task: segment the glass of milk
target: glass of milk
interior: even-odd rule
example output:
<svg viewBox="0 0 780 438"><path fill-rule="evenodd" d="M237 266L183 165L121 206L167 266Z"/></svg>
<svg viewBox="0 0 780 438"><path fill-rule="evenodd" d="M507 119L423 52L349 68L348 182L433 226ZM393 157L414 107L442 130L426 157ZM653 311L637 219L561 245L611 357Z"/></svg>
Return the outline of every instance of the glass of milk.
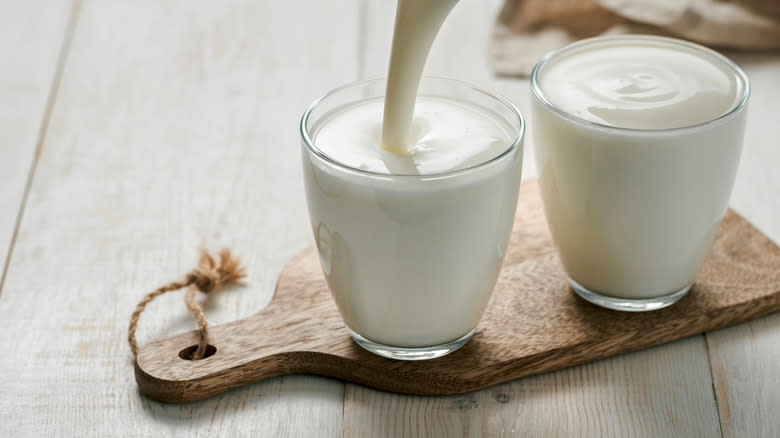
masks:
<svg viewBox="0 0 780 438"><path fill-rule="evenodd" d="M394 359L417 360L439 357L453 351L469 341L491 295L502 264L514 218L521 175L524 121L518 110L508 100L464 82L439 78L422 78L412 124L414 146L409 154L392 153L379 147L386 80L372 80L350 84L334 90L313 103L304 113L301 123L303 172L310 218L322 268L339 311L355 342L370 351Z"/></svg>
<svg viewBox="0 0 780 438"><path fill-rule="evenodd" d="M573 290L584 299L607 308L629 311L646 311L667 307L680 299L689 291L727 208L741 152L750 85L744 72L726 57L699 45L668 38L644 36L620 36L588 39L557 49L541 59L532 72L532 126L540 184L548 224Z"/></svg>

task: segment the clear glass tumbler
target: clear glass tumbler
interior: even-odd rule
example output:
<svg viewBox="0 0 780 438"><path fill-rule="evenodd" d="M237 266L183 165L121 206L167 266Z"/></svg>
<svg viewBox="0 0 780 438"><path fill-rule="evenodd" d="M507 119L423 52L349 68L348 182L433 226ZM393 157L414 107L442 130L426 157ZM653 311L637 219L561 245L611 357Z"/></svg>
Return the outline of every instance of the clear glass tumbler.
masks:
<svg viewBox="0 0 780 438"><path fill-rule="evenodd" d="M418 360L439 357L454 351L470 339L492 293L504 256L515 213L521 177L524 121L518 110L506 99L467 83L455 80L426 77L421 82L418 96L442 98L478 107L498 123L512 140L502 153L472 167L439 174L397 174L377 173L346 165L326 154L317 146L317 131L336 113L350 106L374 99L383 99L386 81L382 79L354 83L335 89L313 103L304 113L301 122L303 174L310 218L323 272L342 317L354 340L369 351L393 359Z"/></svg>
<svg viewBox="0 0 780 438"><path fill-rule="evenodd" d="M666 307L681 299L690 289L709 249L727 207L736 174L742 146L747 104L750 91L748 79L740 68L722 55L699 45L668 38L644 36L619 36L587 39L555 50L541 59L532 72L532 128L541 190L548 224L573 290L583 298L600 306L623 311L646 311ZM598 49L617 45L649 46L685 52L718 68L737 89L734 103L727 111L701 123L668 129L634 129L598 123L569 112L552 102L543 84L549 66L571 55L591 56ZM636 60L625 59L625 65L638 70L629 77L652 82L654 75L636 66ZM641 87L626 79L621 84L626 95L636 100ZM677 73L667 67L652 65L652 71L660 75ZM669 114L653 113L662 119L670 119Z"/></svg>

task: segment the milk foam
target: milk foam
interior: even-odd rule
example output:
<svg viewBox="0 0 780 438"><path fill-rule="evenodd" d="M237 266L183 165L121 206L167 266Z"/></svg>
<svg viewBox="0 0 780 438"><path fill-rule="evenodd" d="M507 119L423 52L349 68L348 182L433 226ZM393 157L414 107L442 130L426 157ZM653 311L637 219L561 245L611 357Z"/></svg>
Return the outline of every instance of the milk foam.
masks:
<svg viewBox="0 0 780 438"><path fill-rule="evenodd" d="M354 168L385 174L426 175L465 169L485 162L507 150L512 142L511 130L502 119L482 108L469 103L440 97L420 96L417 101L414 120L411 126L409 153L395 153L380 148L380 134L382 127L383 100L379 98L370 99L352 105L330 116L315 133L315 143L322 152L338 162Z"/></svg>
<svg viewBox="0 0 780 438"><path fill-rule="evenodd" d="M618 127L641 129L659 129L683 127L698 124L721 116L734 106L738 96L742 94L739 83L727 66L715 63L685 47L648 41L642 42L601 44L596 47L576 49L562 55L544 67L541 83L545 96L553 105L586 120Z"/></svg>

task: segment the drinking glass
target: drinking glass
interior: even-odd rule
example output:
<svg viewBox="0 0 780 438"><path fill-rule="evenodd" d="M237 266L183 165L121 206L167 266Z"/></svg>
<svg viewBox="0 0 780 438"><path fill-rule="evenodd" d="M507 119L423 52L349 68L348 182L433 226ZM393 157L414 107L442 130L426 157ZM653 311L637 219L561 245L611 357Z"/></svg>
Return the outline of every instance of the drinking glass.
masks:
<svg viewBox="0 0 780 438"><path fill-rule="evenodd" d="M467 83L449 79L426 77L421 82L418 96L440 98L477 107L498 124L510 140L503 152L467 169L431 174L378 173L347 165L322 151L317 145L317 132L336 113L346 108L376 99L383 99L386 81L381 79L353 83L335 89L313 103L304 113L301 122L303 174L310 219L323 273L342 317L354 340L369 351L395 359L416 360L440 357L460 347L470 339L491 295L503 260L516 209L522 164L524 121L517 108L504 98Z"/></svg>

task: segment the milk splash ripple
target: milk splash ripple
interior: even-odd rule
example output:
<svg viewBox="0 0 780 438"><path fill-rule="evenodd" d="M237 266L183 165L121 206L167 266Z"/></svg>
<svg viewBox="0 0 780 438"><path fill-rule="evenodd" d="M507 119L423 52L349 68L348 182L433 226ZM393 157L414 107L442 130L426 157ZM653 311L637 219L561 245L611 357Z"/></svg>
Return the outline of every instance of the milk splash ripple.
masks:
<svg viewBox="0 0 780 438"><path fill-rule="evenodd" d="M619 127L639 129L668 129L694 125L719 117L735 105L737 96L742 93L732 73L683 47L671 50L668 46L660 47L652 43L625 45L613 43L589 49L574 50L546 66L541 85L549 101L563 110L588 121Z"/></svg>

